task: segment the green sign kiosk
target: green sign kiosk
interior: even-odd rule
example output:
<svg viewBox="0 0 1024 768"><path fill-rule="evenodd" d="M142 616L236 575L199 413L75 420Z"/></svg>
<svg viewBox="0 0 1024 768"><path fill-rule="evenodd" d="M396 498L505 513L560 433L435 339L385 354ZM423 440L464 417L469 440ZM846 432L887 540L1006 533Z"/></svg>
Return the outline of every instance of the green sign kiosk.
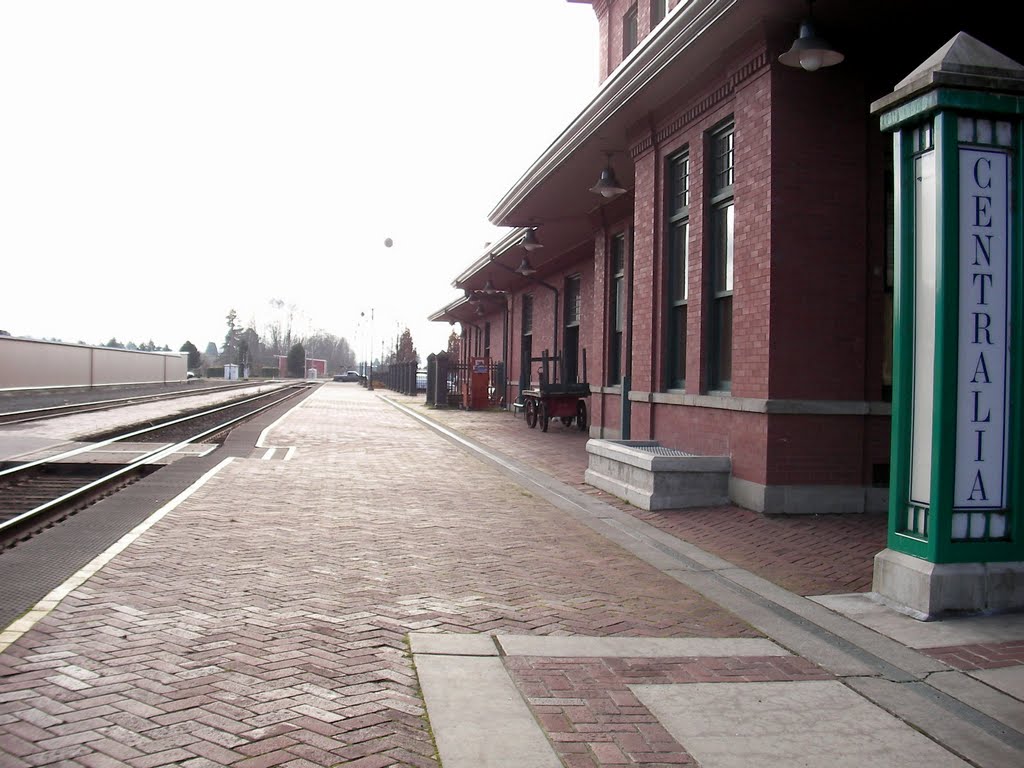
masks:
<svg viewBox="0 0 1024 768"><path fill-rule="evenodd" d="M1024 184L1024 67L961 32L897 86L895 92L871 105L884 130L894 135L895 250L894 379L888 548L875 557L873 590L882 600L921 619L957 612L1000 611L1024 607L1024 274L1022 211Z"/></svg>

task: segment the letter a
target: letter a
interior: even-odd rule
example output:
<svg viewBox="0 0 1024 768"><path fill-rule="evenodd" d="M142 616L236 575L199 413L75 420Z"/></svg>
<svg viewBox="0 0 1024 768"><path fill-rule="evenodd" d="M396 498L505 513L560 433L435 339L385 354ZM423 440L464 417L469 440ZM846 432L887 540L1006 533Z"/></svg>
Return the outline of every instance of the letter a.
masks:
<svg viewBox="0 0 1024 768"><path fill-rule="evenodd" d="M980 470L978 470L968 499L970 501L979 500L984 501L988 500ZM976 500L975 495L976 493L980 493L980 497Z"/></svg>
<svg viewBox="0 0 1024 768"><path fill-rule="evenodd" d="M987 365L984 357L984 353L980 353L974 374L971 380L971 383L982 383L990 384L991 380L987 369ZM979 382L979 372L984 378Z"/></svg>

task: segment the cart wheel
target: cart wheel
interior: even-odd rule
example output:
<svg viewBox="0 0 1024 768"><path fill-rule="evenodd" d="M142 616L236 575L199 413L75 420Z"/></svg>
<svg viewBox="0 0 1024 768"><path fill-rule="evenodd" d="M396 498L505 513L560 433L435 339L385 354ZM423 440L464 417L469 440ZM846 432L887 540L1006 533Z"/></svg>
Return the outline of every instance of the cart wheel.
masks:
<svg viewBox="0 0 1024 768"><path fill-rule="evenodd" d="M563 416L559 418L565 427L569 427L573 423L574 417L568 416Z"/></svg>
<svg viewBox="0 0 1024 768"><path fill-rule="evenodd" d="M549 419L547 411L547 407L545 403L541 401L539 408L539 418L541 422L541 427L543 432L547 432L549 425Z"/></svg>
<svg viewBox="0 0 1024 768"><path fill-rule="evenodd" d="M576 418L579 431L585 431L587 428L587 406L585 400L579 400L577 406L577 414Z"/></svg>
<svg viewBox="0 0 1024 768"><path fill-rule="evenodd" d="M527 424L531 429L536 427L538 417L537 410L537 404L535 400L527 398L525 406L525 417Z"/></svg>

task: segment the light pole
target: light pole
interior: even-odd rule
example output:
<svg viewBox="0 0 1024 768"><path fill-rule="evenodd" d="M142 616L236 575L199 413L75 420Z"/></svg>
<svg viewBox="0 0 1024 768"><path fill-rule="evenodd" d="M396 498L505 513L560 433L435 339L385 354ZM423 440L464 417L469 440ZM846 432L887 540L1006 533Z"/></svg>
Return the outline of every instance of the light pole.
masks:
<svg viewBox="0 0 1024 768"><path fill-rule="evenodd" d="M373 327L374 309L371 307L370 315L369 338L369 349L370 351L368 363L367 388L370 392L374 390L372 377L373 371L372 359L373 343L372 337ZM365 316L365 313L361 313L361 316Z"/></svg>
<svg viewBox="0 0 1024 768"><path fill-rule="evenodd" d="M365 336L366 332L365 319L365 313L361 311L357 325L356 349L357 359L357 367L361 377L365 375Z"/></svg>

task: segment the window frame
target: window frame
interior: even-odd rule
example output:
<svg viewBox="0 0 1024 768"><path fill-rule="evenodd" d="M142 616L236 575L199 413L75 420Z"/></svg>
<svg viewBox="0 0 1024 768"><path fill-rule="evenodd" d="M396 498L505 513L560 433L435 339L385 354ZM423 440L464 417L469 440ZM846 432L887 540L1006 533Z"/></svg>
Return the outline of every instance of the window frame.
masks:
<svg viewBox="0 0 1024 768"><path fill-rule="evenodd" d="M622 59L625 60L630 53L636 48L639 42L639 27L638 4L634 2L622 17Z"/></svg>
<svg viewBox="0 0 1024 768"><path fill-rule="evenodd" d="M650 24L652 31L668 14L668 0L651 0L650 5Z"/></svg>
<svg viewBox="0 0 1024 768"><path fill-rule="evenodd" d="M520 392L532 385L532 374L533 322L534 297L532 293L522 294L521 300L520 319ZM529 354L526 353L529 348Z"/></svg>
<svg viewBox="0 0 1024 768"><path fill-rule="evenodd" d="M563 307L562 366L563 380L568 383L578 381L579 372L579 343L580 329L582 322L582 274L575 273L565 277L563 287L564 303ZM575 339L575 343L570 357L570 338Z"/></svg>
<svg viewBox="0 0 1024 768"><path fill-rule="evenodd" d="M707 239L710 264L707 301L709 305L708 386L711 391L728 392L732 391L733 344L735 241L735 120L730 116L710 130L707 135L708 172L706 181L708 193L707 206L708 216Z"/></svg>
<svg viewBox="0 0 1024 768"><path fill-rule="evenodd" d="M567 327L579 326L581 324L582 310L582 277L578 272L570 275L566 276L564 290L565 299L564 310L564 326Z"/></svg>
<svg viewBox="0 0 1024 768"><path fill-rule="evenodd" d="M686 366L688 319L690 257L689 237L690 166L691 162L689 146L688 144L667 158L665 219L666 225L664 248L666 266L665 383L666 390L686 390ZM681 231L682 235L681 241L676 234ZM678 167L682 169L681 175L677 174Z"/></svg>
<svg viewBox="0 0 1024 768"><path fill-rule="evenodd" d="M606 381L609 386L621 386L623 374L623 346L626 321L625 314L626 231L620 231L611 236L609 240L608 269L609 276L608 311L608 348Z"/></svg>

